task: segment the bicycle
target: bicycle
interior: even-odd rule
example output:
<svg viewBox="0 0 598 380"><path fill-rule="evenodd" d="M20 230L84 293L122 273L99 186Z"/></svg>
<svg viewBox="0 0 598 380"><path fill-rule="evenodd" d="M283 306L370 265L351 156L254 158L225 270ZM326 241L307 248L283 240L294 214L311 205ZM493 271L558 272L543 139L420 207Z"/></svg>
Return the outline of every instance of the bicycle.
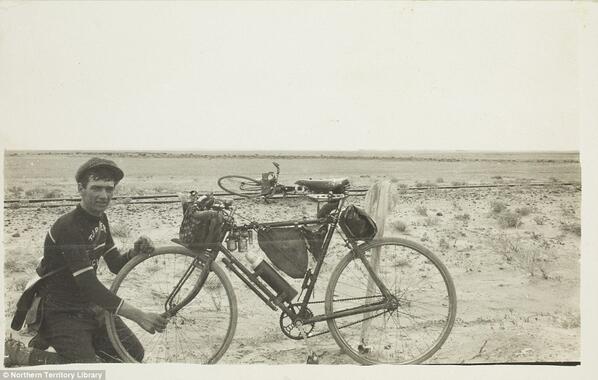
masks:
<svg viewBox="0 0 598 380"><path fill-rule="evenodd" d="M438 351L450 334L456 316L456 295L453 281L445 265L430 251L417 243L399 238L381 238L364 242L343 233L340 223L343 208L348 195L330 193L326 195L310 195L309 199L325 203L315 219L303 219L263 223L251 222L242 225L234 222L235 207L229 204L222 208L230 223L218 244L197 248L190 248L173 239L178 245L158 248L151 255L137 256L125 265L114 280L111 290L125 299L134 299L143 308L162 304L170 320L164 333L151 335L129 320L125 322L145 348L144 362L216 363L226 352L235 334L238 315L236 295L230 280L218 262L217 258L272 310L281 310L279 326L286 337L297 340L304 340L329 332L341 349L357 362L365 365L382 363L401 364L421 363ZM253 272L235 256L232 241L242 247L243 237L280 227L300 228L313 230L314 226L323 232L315 246L320 248L313 268L309 268L304 275L300 294L279 275L269 279L256 267ZM323 301L311 299L334 233L339 234L348 250L332 272ZM109 337L124 362L136 362L123 346L123 341L136 337L119 336L112 315L106 315ZM326 321L328 330L315 333L314 326ZM315 304L324 303L324 312L316 315L312 310Z"/></svg>
<svg viewBox="0 0 598 380"><path fill-rule="evenodd" d="M262 197L267 200L277 195L284 197L287 195L305 195L311 193L316 193L332 191L334 193L339 193L347 189L349 183L347 179L333 180L314 180L310 179L298 180L291 186L280 184L278 180L280 172L280 165L276 162L272 162L277 171L263 172L261 180L241 175L227 175L219 178L217 182L219 187L224 191L230 194L245 198L258 198Z"/></svg>

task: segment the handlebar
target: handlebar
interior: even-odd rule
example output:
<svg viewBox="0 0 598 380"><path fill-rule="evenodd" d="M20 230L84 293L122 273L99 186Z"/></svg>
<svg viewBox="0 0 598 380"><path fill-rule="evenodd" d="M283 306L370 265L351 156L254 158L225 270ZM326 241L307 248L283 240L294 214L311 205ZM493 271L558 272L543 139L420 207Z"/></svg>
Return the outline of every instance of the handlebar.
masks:
<svg viewBox="0 0 598 380"><path fill-rule="evenodd" d="M276 168L276 176L278 179L278 176L280 172L280 165L276 162L272 162L273 164Z"/></svg>

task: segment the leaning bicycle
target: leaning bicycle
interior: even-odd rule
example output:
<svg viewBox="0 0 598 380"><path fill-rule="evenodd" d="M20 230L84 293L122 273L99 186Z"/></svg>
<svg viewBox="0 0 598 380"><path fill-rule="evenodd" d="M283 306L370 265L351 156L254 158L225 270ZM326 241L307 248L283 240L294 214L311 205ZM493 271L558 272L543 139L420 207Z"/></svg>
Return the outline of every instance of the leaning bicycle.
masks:
<svg viewBox="0 0 598 380"><path fill-rule="evenodd" d="M423 362L437 352L449 336L456 314L456 295L453 282L445 265L429 250L417 243L399 238L372 239L372 231L355 224L348 215L357 211L354 206L345 206L347 195L330 193L322 195L311 195L311 199L323 204L315 218L262 223L252 222L242 224L235 222L235 207L230 203L220 203L217 211L226 217L219 241L202 246L192 246L179 244L160 248L150 255L134 257L118 274L111 288L114 293L126 299L135 299L139 306L148 309L160 304L170 319L167 329L161 334L150 335L133 322L125 321L135 336L119 336L112 316L107 315L106 320L110 339L125 362L135 362L122 343L128 339L139 339L145 349L144 362L216 363L225 353L235 334L238 314L236 293L223 266L242 281L269 308L280 311L279 326L283 334L290 339L301 340L329 333L346 354L361 364L411 364ZM347 251L332 273L323 300L315 299L314 290L334 234L341 236ZM303 262L283 253L293 249L292 245L278 257L267 253L275 231L285 235L286 242L303 242L314 257L313 265L306 268ZM256 234L260 246L271 260L258 263L242 259L247 243ZM294 278L304 278L300 290L291 286L280 271ZM314 304L324 302L324 313L314 313ZM324 323L324 331L314 327Z"/></svg>

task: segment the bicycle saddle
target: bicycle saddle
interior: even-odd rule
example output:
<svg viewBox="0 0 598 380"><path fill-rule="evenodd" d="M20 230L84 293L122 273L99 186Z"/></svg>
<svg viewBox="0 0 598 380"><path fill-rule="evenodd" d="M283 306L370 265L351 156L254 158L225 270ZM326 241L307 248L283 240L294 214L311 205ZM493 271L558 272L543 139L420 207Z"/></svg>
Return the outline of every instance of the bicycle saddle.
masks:
<svg viewBox="0 0 598 380"><path fill-rule="evenodd" d="M341 179L317 180L309 179L295 181L295 184L307 187L311 191L319 193L325 193L332 192L338 194L343 193L349 186L349 181L346 177Z"/></svg>

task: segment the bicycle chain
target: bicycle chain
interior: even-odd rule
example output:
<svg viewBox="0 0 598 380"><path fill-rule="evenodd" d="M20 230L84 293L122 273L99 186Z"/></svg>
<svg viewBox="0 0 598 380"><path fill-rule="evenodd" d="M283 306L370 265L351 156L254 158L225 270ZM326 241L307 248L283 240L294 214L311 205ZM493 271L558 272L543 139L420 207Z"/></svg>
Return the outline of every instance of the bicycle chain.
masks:
<svg viewBox="0 0 598 380"><path fill-rule="evenodd" d="M384 311L369 317L364 318L342 326L338 327L338 329L342 329L356 324L376 317L385 313L387 311ZM347 301L367 299L372 298L381 297L383 296L372 296L368 297L357 297L334 300L337 302L343 302ZM330 330L326 330L318 333L313 334L309 334L308 338L319 336L326 334L330 332ZM306 304L320 304L326 301L311 301ZM302 304L293 304L290 306L299 306Z"/></svg>
<svg viewBox="0 0 598 380"><path fill-rule="evenodd" d="M383 296L371 296L367 297L357 297L340 299L333 300L336 302L342 302L355 300L359 300L373 298L380 298ZM307 302L308 306L310 304L320 304L326 302L325 300L321 301L313 301ZM300 303L295 303L290 305L294 306L299 306L302 304Z"/></svg>

